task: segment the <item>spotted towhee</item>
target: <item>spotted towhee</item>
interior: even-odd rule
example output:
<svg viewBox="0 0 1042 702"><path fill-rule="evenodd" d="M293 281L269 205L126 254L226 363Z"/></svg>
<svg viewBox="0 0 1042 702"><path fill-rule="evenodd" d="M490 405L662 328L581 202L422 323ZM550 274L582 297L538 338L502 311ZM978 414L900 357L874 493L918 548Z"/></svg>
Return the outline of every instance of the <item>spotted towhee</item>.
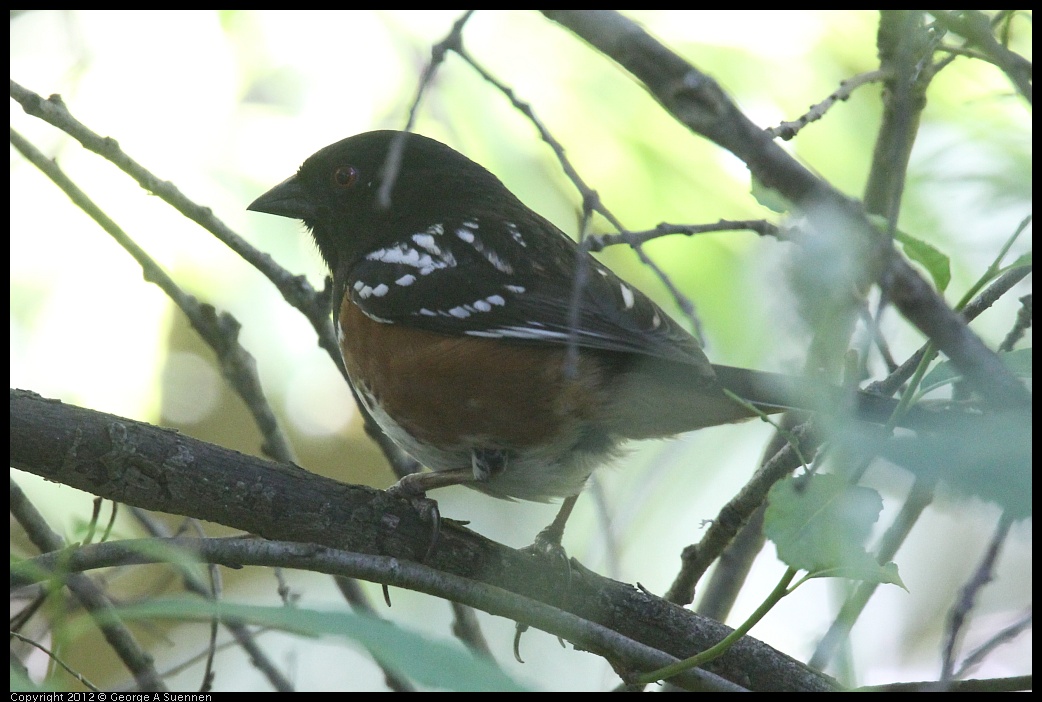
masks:
<svg viewBox="0 0 1042 702"><path fill-rule="evenodd" d="M770 413L800 405L802 382L784 376L711 364L694 338L647 297L582 250L553 224L524 205L491 172L440 142L415 134L378 130L344 139L313 154L292 176L251 203L250 210L304 220L334 278L334 321L344 362L356 392L383 430L412 457L434 472L408 476L402 490L413 493L444 485L463 484L498 497L537 500L578 494L594 468L614 456L623 441L666 436L755 416L753 408ZM891 399L860 392L853 403L859 415L882 422L894 405ZM573 292L580 262L589 274L577 297Z"/></svg>

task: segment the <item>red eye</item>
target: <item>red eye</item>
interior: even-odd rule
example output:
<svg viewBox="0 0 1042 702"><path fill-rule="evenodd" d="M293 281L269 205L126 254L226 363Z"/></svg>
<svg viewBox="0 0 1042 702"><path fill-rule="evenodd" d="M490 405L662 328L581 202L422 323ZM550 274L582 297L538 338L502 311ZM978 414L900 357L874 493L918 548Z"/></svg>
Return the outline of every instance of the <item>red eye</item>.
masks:
<svg viewBox="0 0 1042 702"><path fill-rule="evenodd" d="M352 187L358 179L359 173L357 169L350 165L337 167L332 173L333 184L340 189L348 189Z"/></svg>

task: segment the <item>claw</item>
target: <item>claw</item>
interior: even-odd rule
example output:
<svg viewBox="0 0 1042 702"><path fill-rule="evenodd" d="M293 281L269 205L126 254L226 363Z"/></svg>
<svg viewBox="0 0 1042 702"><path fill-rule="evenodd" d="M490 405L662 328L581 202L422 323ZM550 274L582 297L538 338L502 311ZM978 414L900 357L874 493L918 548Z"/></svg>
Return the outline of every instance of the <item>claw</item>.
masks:
<svg viewBox="0 0 1042 702"><path fill-rule="evenodd" d="M513 643L513 651L515 659L520 663L524 665L524 662L520 655L519 649L521 636L529 627L526 625L520 623L516 623L515 631L515 635Z"/></svg>
<svg viewBox="0 0 1042 702"><path fill-rule="evenodd" d="M558 513L552 523L538 533L530 546L521 549L522 553L531 555L554 562L556 570L563 570L565 574L565 593L570 591L572 572L569 559L566 552L561 543L565 526L577 499L577 495L565 499Z"/></svg>
<svg viewBox="0 0 1042 702"><path fill-rule="evenodd" d="M425 520L429 517L431 524L431 539L419 563L426 563L434 551L440 536L441 519L439 507L436 501L426 497L426 491L428 487L437 487L443 484L453 484L442 482L446 475L437 473L417 473L404 476L395 484L387 488L386 492L391 495L409 500L421 519Z"/></svg>
<svg viewBox="0 0 1042 702"><path fill-rule="evenodd" d="M538 548L544 552L548 553L556 549L563 551L561 544L565 527L579 496L571 496L564 500L560 509L552 523L538 533L530 549Z"/></svg>
<svg viewBox="0 0 1042 702"><path fill-rule="evenodd" d="M414 506L416 506L421 518L425 518L429 516L431 524L431 537L427 548L424 554L420 560L421 565L426 563L435 550L440 537L441 519L440 510L437 502L425 497L418 497L413 499Z"/></svg>

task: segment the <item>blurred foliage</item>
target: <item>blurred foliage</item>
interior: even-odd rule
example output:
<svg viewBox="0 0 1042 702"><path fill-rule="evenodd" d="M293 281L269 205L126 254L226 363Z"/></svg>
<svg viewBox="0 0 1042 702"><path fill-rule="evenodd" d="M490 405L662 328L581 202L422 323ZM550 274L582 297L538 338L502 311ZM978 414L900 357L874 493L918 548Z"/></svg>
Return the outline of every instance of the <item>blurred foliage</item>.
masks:
<svg viewBox="0 0 1042 702"><path fill-rule="evenodd" d="M204 205L287 268L320 287L325 273L301 227L244 212L253 197L292 173L306 155L353 132L402 127L432 46L459 16L453 11L51 11L11 13L11 78L44 96L58 92L77 118ZM215 372L213 357L134 264L16 154L11 157L11 384L64 400L177 428L200 438L256 454L260 436ZM745 165L682 128L618 67L533 11L479 11L463 33L466 49L534 111L566 149L578 172L628 228L649 229L661 222L698 223L778 216L756 201ZM362 433L339 374L315 346L313 333L255 271L107 163L11 104L11 125L55 158L186 289L242 322L242 341L255 356L270 399L287 425L302 466L343 479L385 487L392 479L378 451ZM995 66L960 55L941 73L930 92L907 182L899 228L951 260L950 302L976 280L1032 206L1031 112ZM765 128L796 119L854 75L877 68L873 11L722 11L633 11L657 37L718 80L750 116ZM746 231L657 239L645 248L695 306L713 361L782 371L800 368L808 334L784 286L791 247ZM749 473L763 433L737 435L729 429L633 454L633 471L604 471L604 494L618 523L630 525L619 559L624 573L661 592L675 571L674 557ZM582 202L525 116L456 57L448 57L419 109L416 130L449 143L492 170L529 205L575 235ZM944 533L961 551L943 566L930 528L901 571L906 583L934 603L898 604L883 620L903 623L879 635L876 655L912 678L931 675L946 602L994 513L960 506ZM869 83L784 145L798 158L854 198L863 191L880 116L880 86ZM466 516L493 538L525 544L551 512L470 495L438 497L447 515L464 500ZM600 688L605 669L591 657L564 657L551 638L550 653L534 652L540 687ZM16 476L57 529L74 529L74 515L90 514L89 496ZM823 593L812 594L808 610L753 632L799 656L811 645L792 630L821 622ZM618 246L602 255L609 265L675 312L665 286L628 251ZM1011 326L1017 302L1009 295L973 326L993 346ZM901 359L923 341L888 314L883 327L895 356ZM271 602L271 579L234 573L225 586ZM425 599L396 598L396 614L441 626ZM1012 49L1030 60L1032 31L1029 14L1012 20ZM593 516L580 510L571 536L600 544ZM1022 600L1022 578L992 590L992 605ZM309 660L297 660L303 688L310 674L339 672ZM94 644L67 651L76 664L90 668ZM1008 261L1030 249L1029 235L1018 241ZM140 531L123 513L117 533ZM243 665L230 674L233 681L250 680ZM297 585L319 592L318 579L306 578ZM122 675L117 667L97 676L101 682ZM606 221L595 219L594 231L609 231ZM12 537L13 554L28 548Z"/></svg>

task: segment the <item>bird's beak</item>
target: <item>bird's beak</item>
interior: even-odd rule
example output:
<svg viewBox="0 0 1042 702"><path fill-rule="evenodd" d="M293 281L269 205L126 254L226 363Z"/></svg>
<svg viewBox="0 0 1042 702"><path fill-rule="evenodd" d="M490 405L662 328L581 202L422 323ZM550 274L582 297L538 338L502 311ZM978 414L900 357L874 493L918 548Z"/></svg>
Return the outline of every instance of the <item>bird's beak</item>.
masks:
<svg viewBox="0 0 1042 702"><path fill-rule="evenodd" d="M248 206L246 210L308 221L312 219L314 212L314 208L297 176L295 174L256 199Z"/></svg>

